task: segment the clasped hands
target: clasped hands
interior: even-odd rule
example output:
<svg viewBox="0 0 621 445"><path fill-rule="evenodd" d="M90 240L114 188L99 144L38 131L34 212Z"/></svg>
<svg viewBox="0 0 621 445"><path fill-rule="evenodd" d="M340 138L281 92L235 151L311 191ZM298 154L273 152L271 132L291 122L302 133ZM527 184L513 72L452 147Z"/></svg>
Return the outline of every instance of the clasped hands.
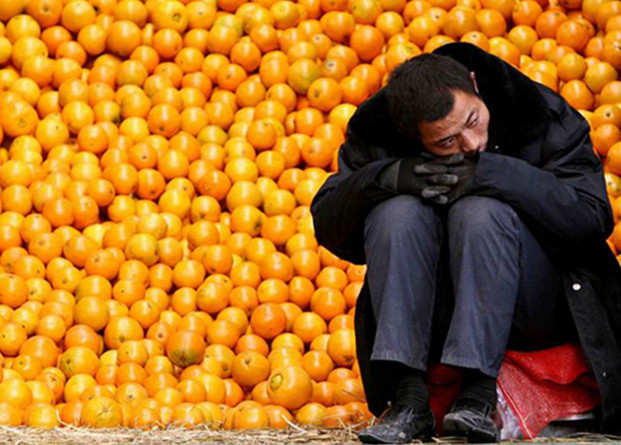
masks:
<svg viewBox="0 0 621 445"><path fill-rule="evenodd" d="M424 152L415 157L405 158L400 160L398 179L398 188L400 192L414 195L439 205L446 205L451 204L462 196L468 193L473 180L478 159L478 153L474 156L467 157L460 153L442 157L436 156L428 152Z"/></svg>

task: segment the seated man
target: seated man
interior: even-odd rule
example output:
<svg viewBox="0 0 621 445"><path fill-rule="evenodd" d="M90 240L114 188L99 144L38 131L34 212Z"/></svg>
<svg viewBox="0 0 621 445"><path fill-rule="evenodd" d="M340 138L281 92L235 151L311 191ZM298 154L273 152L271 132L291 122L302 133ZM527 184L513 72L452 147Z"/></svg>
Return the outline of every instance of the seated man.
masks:
<svg viewBox="0 0 621 445"><path fill-rule="evenodd" d="M339 172L327 179L311 205L318 242L344 259L368 266L366 281L356 307L356 332L358 357L369 408L381 421L359 433L361 441L371 443L402 443L435 435L436 421L429 408L425 377L430 361L464 369L461 394L443 422L444 435L466 436L470 442L496 441L500 432L489 416L496 404L496 379L506 349L536 350L579 339L597 381L602 397L601 430L607 432L621 432L621 273L617 262L605 241L614 226L601 165L591 146L588 123L557 94L531 80L501 60L469 44L455 43L405 62L392 73L387 86L359 107L349 123L347 139L339 151Z"/></svg>

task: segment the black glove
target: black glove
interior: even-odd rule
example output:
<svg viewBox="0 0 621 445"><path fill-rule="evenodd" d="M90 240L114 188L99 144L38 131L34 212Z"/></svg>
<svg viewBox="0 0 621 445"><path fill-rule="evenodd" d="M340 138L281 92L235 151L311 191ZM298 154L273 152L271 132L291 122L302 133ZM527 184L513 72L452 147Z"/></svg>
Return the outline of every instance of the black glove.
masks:
<svg viewBox="0 0 621 445"><path fill-rule="evenodd" d="M453 156L461 156L461 160L455 158L452 160L453 164L447 167L446 176L454 178L454 184L447 192L440 194L433 198L433 202L442 205L449 205L453 203L463 196L469 193L474 179L478 160L478 153L473 156L465 157L461 154Z"/></svg>
<svg viewBox="0 0 621 445"><path fill-rule="evenodd" d="M410 158L404 158L399 161L399 167L397 185L398 192L419 196L425 199L433 199L446 193L450 192L452 186L456 185L458 179L456 175L448 174L448 168L456 162L462 162L463 159L455 159L451 156L442 158L436 157L429 153L425 152L416 157Z"/></svg>

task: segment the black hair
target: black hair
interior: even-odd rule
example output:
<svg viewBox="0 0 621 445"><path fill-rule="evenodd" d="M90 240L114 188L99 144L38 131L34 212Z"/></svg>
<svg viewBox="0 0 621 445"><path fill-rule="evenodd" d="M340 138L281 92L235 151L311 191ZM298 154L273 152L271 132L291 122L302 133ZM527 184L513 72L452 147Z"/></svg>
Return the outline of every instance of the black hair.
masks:
<svg viewBox="0 0 621 445"><path fill-rule="evenodd" d="M475 88L468 69L462 64L449 57L436 54L423 54L406 61L400 65L390 74L386 88L386 97L389 111L391 118L399 132L408 137L419 138L418 125L423 122L431 122L446 117L452 110L454 103L453 91L457 90L472 95L477 95Z"/></svg>

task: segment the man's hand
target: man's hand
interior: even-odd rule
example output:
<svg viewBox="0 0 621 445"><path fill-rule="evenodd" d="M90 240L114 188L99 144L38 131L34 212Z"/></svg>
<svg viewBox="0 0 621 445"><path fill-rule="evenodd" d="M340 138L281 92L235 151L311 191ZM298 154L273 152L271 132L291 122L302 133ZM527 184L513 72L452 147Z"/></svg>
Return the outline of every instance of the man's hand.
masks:
<svg viewBox="0 0 621 445"><path fill-rule="evenodd" d="M456 175L448 174L448 167L457 161L448 158L438 158L430 154L425 153L413 158L405 158L400 160L399 170L398 175L397 188L399 192L420 196L425 199L434 199L450 192L452 186L456 185L458 178Z"/></svg>
<svg viewBox="0 0 621 445"><path fill-rule="evenodd" d="M450 205L469 192L474 178L478 159L478 155L466 157L462 154L458 154L443 158L438 158L438 162L444 161L444 165L447 165L447 172L442 176L452 178L453 184L446 192L436 195L432 200L434 203L442 205ZM434 180L433 175L429 180Z"/></svg>

